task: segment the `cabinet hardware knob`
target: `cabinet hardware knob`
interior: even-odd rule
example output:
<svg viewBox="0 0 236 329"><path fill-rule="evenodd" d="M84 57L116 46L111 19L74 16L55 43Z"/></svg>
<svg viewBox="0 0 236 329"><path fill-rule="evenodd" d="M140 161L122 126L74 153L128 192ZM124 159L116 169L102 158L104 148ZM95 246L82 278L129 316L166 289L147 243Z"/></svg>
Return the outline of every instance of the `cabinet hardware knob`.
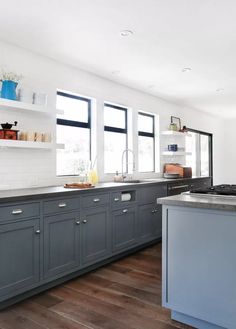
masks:
<svg viewBox="0 0 236 329"><path fill-rule="evenodd" d="M36 234L40 234L42 232L40 230L36 230L35 233Z"/></svg>
<svg viewBox="0 0 236 329"><path fill-rule="evenodd" d="M128 209L122 209L124 210L121 212L126 213L128 212Z"/></svg>
<svg viewBox="0 0 236 329"><path fill-rule="evenodd" d="M154 208L151 212L151 213L155 213L155 209Z"/></svg>
<svg viewBox="0 0 236 329"><path fill-rule="evenodd" d="M80 221L76 221L76 225L80 225Z"/></svg>
<svg viewBox="0 0 236 329"><path fill-rule="evenodd" d="M87 222L86 218L84 221L83 219L83 223L87 223Z"/></svg>
<svg viewBox="0 0 236 329"><path fill-rule="evenodd" d="M99 202L101 200L98 198L93 199L94 202Z"/></svg>
<svg viewBox="0 0 236 329"><path fill-rule="evenodd" d="M13 215L22 214L23 212L23 210L21 209L16 209L12 210L12 212Z"/></svg>
<svg viewBox="0 0 236 329"><path fill-rule="evenodd" d="M65 203L59 203L58 206L59 208L63 208L67 206L67 204Z"/></svg>
<svg viewBox="0 0 236 329"><path fill-rule="evenodd" d="M114 198L114 201L117 202L121 199L118 198Z"/></svg>

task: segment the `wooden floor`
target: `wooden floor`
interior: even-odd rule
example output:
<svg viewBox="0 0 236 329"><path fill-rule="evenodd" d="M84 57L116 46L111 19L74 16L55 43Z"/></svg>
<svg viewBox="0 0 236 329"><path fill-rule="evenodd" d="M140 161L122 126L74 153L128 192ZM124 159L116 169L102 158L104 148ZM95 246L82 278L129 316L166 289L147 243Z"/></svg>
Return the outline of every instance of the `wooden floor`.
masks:
<svg viewBox="0 0 236 329"><path fill-rule="evenodd" d="M171 320L169 311L161 307L161 243L144 250L71 281L13 306L5 310L0 312L0 329L107 329L160 329L191 328Z"/></svg>

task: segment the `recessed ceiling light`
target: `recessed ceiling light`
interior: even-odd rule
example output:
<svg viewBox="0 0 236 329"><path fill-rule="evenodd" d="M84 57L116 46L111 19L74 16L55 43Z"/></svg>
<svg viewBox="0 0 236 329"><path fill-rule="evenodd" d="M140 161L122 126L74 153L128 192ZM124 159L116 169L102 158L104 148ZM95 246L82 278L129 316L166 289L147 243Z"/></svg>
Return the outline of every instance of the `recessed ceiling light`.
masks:
<svg viewBox="0 0 236 329"><path fill-rule="evenodd" d="M190 67L186 67L182 69L182 72L186 73L184 72L190 72L192 69Z"/></svg>
<svg viewBox="0 0 236 329"><path fill-rule="evenodd" d="M116 75L120 74L120 71L119 70L115 70L111 72L113 74L111 75Z"/></svg>
<svg viewBox="0 0 236 329"><path fill-rule="evenodd" d="M216 92L223 92L224 90L224 88L220 88L216 89Z"/></svg>
<svg viewBox="0 0 236 329"><path fill-rule="evenodd" d="M120 32L120 36L125 37L126 37L130 36L134 34L134 32L130 30L121 30Z"/></svg>

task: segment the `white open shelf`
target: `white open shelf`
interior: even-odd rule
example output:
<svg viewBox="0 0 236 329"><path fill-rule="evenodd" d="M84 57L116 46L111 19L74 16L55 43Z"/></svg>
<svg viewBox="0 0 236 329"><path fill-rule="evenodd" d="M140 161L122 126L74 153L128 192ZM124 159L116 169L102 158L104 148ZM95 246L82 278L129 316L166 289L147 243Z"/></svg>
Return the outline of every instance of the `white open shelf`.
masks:
<svg viewBox="0 0 236 329"><path fill-rule="evenodd" d="M165 131L162 131L161 134L164 135L169 136L173 136L188 137L192 137L192 135L186 132L182 132L176 131L169 130Z"/></svg>
<svg viewBox="0 0 236 329"><path fill-rule="evenodd" d="M56 114L60 115L64 115L64 110L58 109L56 109Z"/></svg>
<svg viewBox="0 0 236 329"><path fill-rule="evenodd" d="M1 108L11 110L17 110L33 112L42 113L50 115L54 113L48 110L50 109L46 106L41 106L33 104L22 102L0 98L0 111L1 109Z"/></svg>
<svg viewBox="0 0 236 329"><path fill-rule="evenodd" d="M40 142L25 141L17 140L10 140L0 139L0 148L16 148L35 149L43 149L48 150L53 148L55 144L54 143ZM64 144L56 144L56 148L59 149L64 149Z"/></svg>
<svg viewBox="0 0 236 329"><path fill-rule="evenodd" d="M166 156L184 156L193 154L191 152L179 151L174 152L170 151L165 151L161 153L163 154L161 155Z"/></svg>

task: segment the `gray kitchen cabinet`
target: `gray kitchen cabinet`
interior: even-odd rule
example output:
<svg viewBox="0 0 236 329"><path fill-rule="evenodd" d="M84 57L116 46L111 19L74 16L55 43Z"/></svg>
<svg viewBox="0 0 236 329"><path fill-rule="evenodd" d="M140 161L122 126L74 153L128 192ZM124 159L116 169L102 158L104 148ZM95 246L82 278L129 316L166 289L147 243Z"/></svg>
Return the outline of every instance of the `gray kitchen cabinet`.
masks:
<svg viewBox="0 0 236 329"><path fill-rule="evenodd" d="M80 265L80 220L78 211L69 213L48 216L44 218L44 278L48 278L52 277L72 271Z"/></svg>
<svg viewBox="0 0 236 329"><path fill-rule="evenodd" d="M88 264L93 263L111 254L111 225L109 215L109 208L106 206L101 206L97 207L93 207L89 209L84 209L81 216L82 222L81 220L82 252L82 264Z"/></svg>
<svg viewBox="0 0 236 329"><path fill-rule="evenodd" d="M162 216L161 209L160 205L154 203L152 204L148 204L139 206L138 209L138 231L139 243L147 242L156 238L160 238L162 234Z"/></svg>
<svg viewBox="0 0 236 329"><path fill-rule="evenodd" d="M112 212L112 217L113 243L113 252L122 251L126 249L128 249L137 243L137 213L136 206L132 206L134 207L121 208L123 209L116 210Z"/></svg>
<svg viewBox="0 0 236 329"><path fill-rule="evenodd" d="M160 238L161 238L162 234L162 217L161 206L156 203L157 198L163 197L167 196L167 188L166 184L157 186L157 185L150 187L144 187L139 190L139 195L138 218L138 240L140 244L146 242Z"/></svg>
<svg viewBox="0 0 236 329"><path fill-rule="evenodd" d="M39 219L31 219L27 220L22 220L0 225L0 262L1 266L0 275L0 300L6 299L18 294L21 292L30 288L39 281L39 267L40 263L39 256L40 230L39 223Z"/></svg>

